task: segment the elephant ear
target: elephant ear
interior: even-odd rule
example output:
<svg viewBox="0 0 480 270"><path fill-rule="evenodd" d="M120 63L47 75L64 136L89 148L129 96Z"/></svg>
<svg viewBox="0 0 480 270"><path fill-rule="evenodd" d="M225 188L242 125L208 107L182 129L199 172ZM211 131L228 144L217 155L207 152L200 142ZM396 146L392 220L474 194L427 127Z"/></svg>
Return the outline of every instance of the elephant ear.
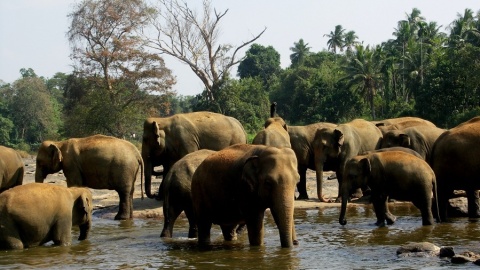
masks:
<svg viewBox="0 0 480 270"><path fill-rule="evenodd" d="M344 143L344 135L340 130L336 129L334 131L334 140L339 147L341 147Z"/></svg>
<svg viewBox="0 0 480 270"><path fill-rule="evenodd" d="M61 152L59 148L54 144L50 144L48 147L49 154L51 158L52 169L56 171L61 169L61 163L63 159L62 153Z"/></svg>
<svg viewBox="0 0 480 270"><path fill-rule="evenodd" d="M242 181L246 183L246 187L247 186L249 191L252 192L256 189L257 181L257 176L260 165L259 157L257 156L251 156L245 161L242 172Z"/></svg>
<svg viewBox="0 0 480 270"><path fill-rule="evenodd" d="M369 159L365 157L366 158L362 158L359 162L362 169L365 175L365 176L369 176L371 173L372 169L371 164Z"/></svg>
<svg viewBox="0 0 480 270"><path fill-rule="evenodd" d="M153 128L153 134L154 134L157 141L160 146L165 146L165 131L159 128L159 127L156 121L153 121L152 126L153 124L152 130Z"/></svg>
<svg viewBox="0 0 480 270"><path fill-rule="evenodd" d="M74 221L78 226L78 224L82 224L88 221L89 217L89 211L92 207L92 202L91 202L89 197L86 192L82 192L80 196L75 200L74 205L74 210L73 208L74 214Z"/></svg>
<svg viewBox="0 0 480 270"><path fill-rule="evenodd" d="M410 138L406 133L405 135L404 133L399 135L400 141L400 146L404 147L408 147L407 148L411 146L411 142Z"/></svg>

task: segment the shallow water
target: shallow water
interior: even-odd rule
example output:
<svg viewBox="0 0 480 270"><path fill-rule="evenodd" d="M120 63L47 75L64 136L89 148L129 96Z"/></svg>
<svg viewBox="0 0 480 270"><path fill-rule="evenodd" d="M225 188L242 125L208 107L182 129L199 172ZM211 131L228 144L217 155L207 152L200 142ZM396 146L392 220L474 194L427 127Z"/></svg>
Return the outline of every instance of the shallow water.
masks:
<svg viewBox="0 0 480 270"><path fill-rule="evenodd" d="M349 207L347 211L348 224L342 227L338 222L339 207L331 207L316 209L295 209L295 220L297 235L300 245L290 249L281 248L278 233L270 214L266 214L265 227L265 245L261 247L249 247L246 232L232 243L224 243L218 226L213 225L212 234L213 245L207 250L198 250L195 240L187 239L188 225L185 218L179 218L174 229L174 239L160 239L159 235L164 222L160 220L146 220L118 221L95 218L89 239L81 242L74 240L71 247L46 246L17 251L0 251L0 269L22 269L37 268L59 269L63 268L100 269L156 269L160 268L177 269L270 269L274 268L281 269L421 269L453 268L458 269L474 267L471 263L461 266L452 265L448 260L437 257L412 257L400 258L396 256L396 250L400 245L410 242L428 241L440 246L453 246L457 253L468 250L479 253L480 228L479 223L470 221L465 218L454 219L449 223L437 224L433 226L421 226L421 219L417 209L407 204L391 206L391 210L398 218L394 225L381 228L374 226L375 216L371 206L361 206ZM74 228L73 237L78 237L78 229Z"/></svg>

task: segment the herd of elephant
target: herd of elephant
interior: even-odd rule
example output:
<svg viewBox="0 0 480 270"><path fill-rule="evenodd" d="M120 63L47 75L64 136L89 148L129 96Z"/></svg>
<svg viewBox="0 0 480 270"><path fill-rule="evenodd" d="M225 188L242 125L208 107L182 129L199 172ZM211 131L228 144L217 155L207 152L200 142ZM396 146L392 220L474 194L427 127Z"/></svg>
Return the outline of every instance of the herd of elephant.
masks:
<svg viewBox="0 0 480 270"><path fill-rule="evenodd" d="M392 224L396 218L388 209L388 199L410 201L420 210L423 225L434 224L433 213L437 213L437 221L447 221L447 203L454 190L466 190L469 217L479 217L480 160L477 156L480 151L480 117L476 117L449 130L439 128L429 121L415 117L404 117L374 121L358 119L342 124L318 123L302 126L287 126L283 119L275 115L275 104L271 104L271 117L266 120L264 129L249 143L244 129L239 121L234 118L210 112L195 112L145 120L141 153L133 144L125 140L103 135L57 141L43 141L38 150L34 183L22 185L24 170L22 159L15 150L0 145L0 249L19 249L43 244L50 241L60 245L69 245L71 241L71 226L80 226L80 240L87 238L90 229L93 206L90 188L116 190L119 196L119 209L115 219L131 219L133 214L133 198L135 182L139 176L143 180L147 197L163 200L164 224L160 237L172 237L175 220L183 210L189 222L188 238L197 238L199 245L209 245L212 224L219 224L225 240L233 240L246 227L250 245L263 245L263 222L265 210L269 208L279 231L281 247L290 247L298 243L294 223L294 201L308 199L306 180L307 169L315 170L318 199L323 202L341 202L339 221L344 226L347 202L368 192L377 218L376 225ZM339 182L338 197L326 198L322 193L323 171L334 171ZM42 183L47 175L62 170L68 187ZM151 192L151 178L160 175L164 176L157 195ZM164 168L160 173L153 169L159 166Z"/></svg>

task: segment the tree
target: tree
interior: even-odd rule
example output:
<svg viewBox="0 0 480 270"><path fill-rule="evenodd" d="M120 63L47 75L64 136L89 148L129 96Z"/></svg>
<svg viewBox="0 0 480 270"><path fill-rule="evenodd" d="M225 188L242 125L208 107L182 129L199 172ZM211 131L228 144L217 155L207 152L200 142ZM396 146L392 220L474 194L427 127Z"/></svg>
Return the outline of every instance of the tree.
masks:
<svg viewBox="0 0 480 270"><path fill-rule="evenodd" d="M233 45L220 43L220 25L221 21L229 10L222 11L212 10L211 4L211 0L203 0L202 11L200 15L194 10L189 7L186 1L172 0L159 0L160 6L155 14L151 14L152 25L154 26L155 38L147 37L149 43L148 47L158 50L161 54L165 54L173 57L190 67L197 77L201 80L205 87L205 93L201 96L205 98L207 103L215 103L221 89L222 83L228 79L229 72L232 67L240 62L244 58L238 56L239 51L248 45L254 42L265 32L266 28L257 35L237 46ZM224 109L220 107L218 109L221 113Z"/></svg>
<svg viewBox="0 0 480 270"><path fill-rule="evenodd" d="M337 47L341 51L343 51L344 43L345 43L344 36L345 29L340 25L335 25L335 30L330 32L330 34L326 34L323 36L326 36L330 39L327 41L328 49L331 50L335 55L337 52Z"/></svg>
<svg viewBox="0 0 480 270"><path fill-rule="evenodd" d="M358 37L355 32L356 31L349 31L344 35L344 39L343 48L347 48L347 52L351 53L354 46L358 45L358 40L357 42Z"/></svg>
<svg viewBox="0 0 480 270"><path fill-rule="evenodd" d="M364 96L369 104L373 121L376 119L375 115L374 98L381 82L381 68L382 64L379 58L375 56L375 51L368 46L366 48L362 45L358 45L353 57L350 59L345 67L346 76L342 80L347 80L347 86L351 87Z"/></svg>
<svg viewBox="0 0 480 270"><path fill-rule="evenodd" d="M237 74L241 79L249 77L259 77L263 80L265 85L270 78L281 70L280 63L280 54L271 46L265 47L261 45L257 44L253 44L250 48L246 53L246 58L239 63Z"/></svg>
<svg viewBox="0 0 480 270"><path fill-rule="evenodd" d="M297 67L303 64L303 63L305 59L310 53L310 48L307 42L306 44L302 38L298 42L294 42L294 46L289 49L293 52L290 56L291 62L291 66L293 67Z"/></svg>
<svg viewBox="0 0 480 270"><path fill-rule="evenodd" d="M77 110L77 113L86 113L85 117L71 116L80 121L89 119L89 123L82 123L90 128L91 133L102 132L122 138L130 133L127 127L131 126L129 114L134 111L145 112L150 111L151 104L148 94L169 94L174 80L169 69L166 68L162 58L157 55L145 49L145 43L139 34L140 30L148 24L148 18L154 13L154 9L148 6L141 0L83 0L74 7L74 11L69 15L71 23L67 34L72 47L72 58L76 64L75 73L79 78L90 81L87 89L83 89L83 96L89 98L80 104L87 107ZM141 125L141 119L136 119L136 124Z"/></svg>

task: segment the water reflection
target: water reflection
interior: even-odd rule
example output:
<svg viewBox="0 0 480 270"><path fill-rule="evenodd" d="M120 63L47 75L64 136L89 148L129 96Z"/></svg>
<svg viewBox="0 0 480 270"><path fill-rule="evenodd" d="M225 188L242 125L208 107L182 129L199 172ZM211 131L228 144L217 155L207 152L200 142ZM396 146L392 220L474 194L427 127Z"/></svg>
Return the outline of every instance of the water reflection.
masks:
<svg viewBox="0 0 480 270"><path fill-rule="evenodd" d="M47 246L17 251L1 251L0 260L0 268L7 269L43 268L48 269L80 268L97 269L146 269L173 268L206 269L217 268L240 269L316 269L320 268L365 269L383 269L387 268L404 269L430 268L431 269L453 267L448 261L437 258L398 258L395 252L399 246L412 241L428 241L440 246L454 246L457 253L467 250L479 253L480 229L477 222L471 222L466 219L453 219L451 223L445 223L422 227L420 213L415 207L408 205L393 205L391 210L398 218L394 225L379 228L374 226L375 216L370 205L355 207L349 207L347 212L348 224L342 227L338 222L339 207L333 207L314 209L297 209L294 214L299 246L289 249L281 248L277 229L270 214L266 214L265 237L265 245L261 247L249 247L247 233L240 235L236 241L225 243L218 225L212 228L212 245L206 250L197 248L196 239L188 239L188 224L185 218L181 218L176 222L175 237L171 239L159 239L162 226L162 220L149 220L117 221L96 218L93 223L92 231L89 239L81 242L74 240L71 247L57 247ZM78 231L74 228L73 236L78 236Z"/></svg>

